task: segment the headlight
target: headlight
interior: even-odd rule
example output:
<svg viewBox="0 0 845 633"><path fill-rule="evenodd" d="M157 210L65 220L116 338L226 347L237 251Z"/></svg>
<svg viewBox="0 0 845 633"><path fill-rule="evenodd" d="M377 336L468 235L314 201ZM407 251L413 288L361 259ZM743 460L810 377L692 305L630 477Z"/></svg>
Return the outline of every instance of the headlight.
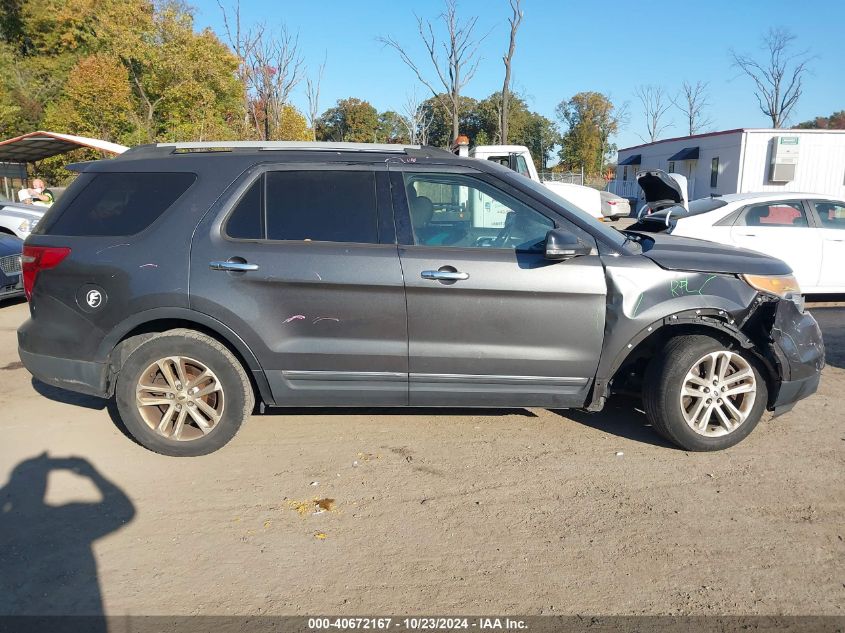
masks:
<svg viewBox="0 0 845 633"><path fill-rule="evenodd" d="M28 220L23 220L19 226L17 230L23 233L28 233L31 231L32 225L30 221Z"/></svg>
<svg viewBox="0 0 845 633"><path fill-rule="evenodd" d="M801 291L798 283L793 275L770 276L764 275L751 275L745 274L741 276L744 281L757 290L783 298L787 298L791 295L800 295Z"/></svg>

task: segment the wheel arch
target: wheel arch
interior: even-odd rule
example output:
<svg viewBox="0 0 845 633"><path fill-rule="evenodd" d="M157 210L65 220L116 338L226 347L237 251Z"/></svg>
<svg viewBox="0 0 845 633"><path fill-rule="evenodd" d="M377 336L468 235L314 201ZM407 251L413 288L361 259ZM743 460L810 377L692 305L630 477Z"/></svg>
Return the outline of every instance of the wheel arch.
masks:
<svg viewBox="0 0 845 633"><path fill-rule="evenodd" d="M174 329L184 328L194 330L207 335L224 345L231 351L247 371L257 397L267 404L273 403L271 392L262 368L257 358L245 341L225 324L207 315L185 308L162 308L142 312L128 318L115 327L101 343L98 352L98 357L107 359L110 365L109 396L113 393L116 377L126 357L143 342L155 334Z"/></svg>
<svg viewBox="0 0 845 633"><path fill-rule="evenodd" d="M761 346L740 329L725 311L717 310L691 310L668 316L653 322L642 329L625 345L616 352L614 359L605 372L604 377L597 377L589 405L589 409L600 409L617 381L626 379L626 373L636 368L643 361L647 362L669 339L690 334L700 334L710 336L721 341L727 346L737 346L751 354L758 363L769 391L770 401L777 392L776 387L780 380L780 373L776 359L770 358L760 352Z"/></svg>

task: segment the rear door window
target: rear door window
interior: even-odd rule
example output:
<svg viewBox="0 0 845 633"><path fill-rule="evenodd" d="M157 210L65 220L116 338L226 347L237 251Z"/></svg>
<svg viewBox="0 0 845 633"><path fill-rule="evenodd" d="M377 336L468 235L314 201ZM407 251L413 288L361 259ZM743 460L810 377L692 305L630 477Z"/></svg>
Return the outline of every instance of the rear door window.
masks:
<svg viewBox="0 0 845 633"><path fill-rule="evenodd" d="M835 229L845 229L845 202L837 201L811 201L817 214L822 228Z"/></svg>
<svg viewBox="0 0 845 633"><path fill-rule="evenodd" d="M196 180L196 174L184 172L151 173L145 172L108 172L94 174L88 183L63 209L59 208L42 231L46 234L73 236L130 236L145 230L182 196Z"/></svg>
<svg viewBox="0 0 845 633"><path fill-rule="evenodd" d="M802 203L798 201L774 201L749 206L742 213L737 223L738 226L761 227L808 227L808 221Z"/></svg>
<svg viewBox="0 0 845 633"><path fill-rule="evenodd" d="M363 243L378 243L378 211L376 199L375 173L371 171L350 170L346 171L315 170L311 171L271 171L266 173L266 228L267 240L297 240Z"/></svg>

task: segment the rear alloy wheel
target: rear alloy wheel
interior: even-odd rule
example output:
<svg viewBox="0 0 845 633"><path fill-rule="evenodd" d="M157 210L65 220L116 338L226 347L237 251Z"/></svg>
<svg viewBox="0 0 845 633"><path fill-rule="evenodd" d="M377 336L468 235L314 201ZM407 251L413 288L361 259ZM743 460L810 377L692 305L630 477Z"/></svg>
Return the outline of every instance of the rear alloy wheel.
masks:
<svg viewBox="0 0 845 633"><path fill-rule="evenodd" d="M150 428L163 437L178 441L190 441L210 433L221 419L224 412L224 394L222 385L216 374L198 360L182 356L172 356L154 361L142 372L136 387L136 403L140 415Z"/></svg>
<svg viewBox="0 0 845 633"><path fill-rule="evenodd" d="M687 450L700 451L718 450L732 446L746 437L758 423L764 412L768 397L766 382L761 375L752 356L743 350L728 349L723 342L706 335L690 335L673 338L669 341L660 355L652 361L646 374L643 396L646 413L655 430L669 440Z"/></svg>
<svg viewBox="0 0 845 633"><path fill-rule="evenodd" d="M213 452L231 440L252 411L254 400L251 384L245 370L231 351L215 339L193 330L179 329L157 334L144 341L128 355L120 370L115 390L115 398L118 411L127 431L143 446L158 453L174 456L197 456Z"/></svg>

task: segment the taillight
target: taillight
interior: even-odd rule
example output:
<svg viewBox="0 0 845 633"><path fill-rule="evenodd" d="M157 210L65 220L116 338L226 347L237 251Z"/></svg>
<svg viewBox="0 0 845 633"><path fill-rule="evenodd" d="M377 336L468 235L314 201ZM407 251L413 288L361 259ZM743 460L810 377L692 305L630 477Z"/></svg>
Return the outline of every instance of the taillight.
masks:
<svg viewBox="0 0 845 633"><path fill-rule="evenodd" d="M27 300L31 299L33 287L38 274L40 271L54 268L70 254L71 249L66 247L54 247L32 246L24 245L22 256L22 268L24 288Z"/></svg>
<svg viewBox="0 0 845 633"><path fill-rule="evenodd" d="M617 201L613 200L609 200L606 202L610 205L616 205L617 203Z"/></svg>

